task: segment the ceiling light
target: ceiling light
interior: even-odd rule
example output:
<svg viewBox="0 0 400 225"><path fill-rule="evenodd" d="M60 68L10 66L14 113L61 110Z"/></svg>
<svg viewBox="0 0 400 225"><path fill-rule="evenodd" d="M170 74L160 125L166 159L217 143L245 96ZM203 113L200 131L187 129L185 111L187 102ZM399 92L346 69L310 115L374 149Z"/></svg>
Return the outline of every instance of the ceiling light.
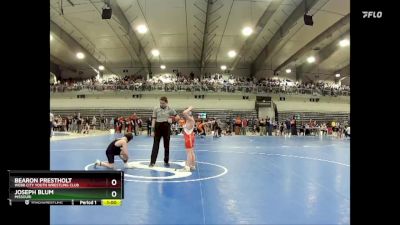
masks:
<svg viewBox="0 0 400 225"><path fill-rule="evenodd" d="M313 56L311 56L307 58L307 62L310 63L316 62L315 61L315 57Z"/></svg>
<svg viewBox="0 0 400 225"><path fill-rule="evenodd" d="M147 33L148 29L146 26L147 25L141 25L137 26L137 31L142 34Z"/></svg>
<svg viewBox="0 0 400 225"><path fill-rule="evenodd" d="M159 56L160 54L159 50L155 49L154 48L151 52L153 56Z"/></svg>
<svg viewBox="0 0 400 225"><path fill-rule="evenodd" d="M232 50L228 52L228 56L231 58L235 57L237 53L233 50Z"/></svg>
<svg viewBox="0 0 400 225"><path fill-rule="evenodd" d="M252 34L253 31L251 27L246 27L242 29L242 33L244 36L248 36Z"/></svg>
<svg viewBox="0 0 400 225"><path fill-rule="evenodd" d="M85 56L83 53L79 52L76 54L76 57L79 59L83 59Z"/></svg>

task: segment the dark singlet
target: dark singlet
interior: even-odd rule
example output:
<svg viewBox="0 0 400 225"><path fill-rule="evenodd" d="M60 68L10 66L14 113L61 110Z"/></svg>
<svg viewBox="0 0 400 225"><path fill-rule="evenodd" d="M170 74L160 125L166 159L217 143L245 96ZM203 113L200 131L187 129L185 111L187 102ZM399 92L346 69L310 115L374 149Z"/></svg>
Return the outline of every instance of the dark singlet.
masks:
<svg viewBox="0 0 400 225"><path fill-rule="evenodd" d="M108 153L106 154L120 155L121 150L121 146L117 147L116 145L115 147L115 142L116 142L121 139L117 139L113 141L109 144L109 145L106 151Z"/></svg>
<svg viewBox="0 0 400 225"><path fill-rule="evenodd" d="M117 139L113 141L109 144L109 145L106 151L106 155L108 159L109 164L110 163L114 163L114 156L116 155L120 155L121 151L121 148L122 146L119 147L115 146L115 142L121 139Z"/></svg>

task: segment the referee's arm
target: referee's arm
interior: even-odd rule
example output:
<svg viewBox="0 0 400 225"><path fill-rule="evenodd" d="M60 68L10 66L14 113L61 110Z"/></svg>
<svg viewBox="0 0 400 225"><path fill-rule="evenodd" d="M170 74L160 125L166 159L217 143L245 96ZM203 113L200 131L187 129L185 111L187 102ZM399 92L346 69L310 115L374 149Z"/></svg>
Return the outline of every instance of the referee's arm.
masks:
<svg viewBox="0 0 400 225"><path fill-rule="evenodd" d="M172 109L172 116L174 116L174 120L177 121L181 120L180 119L180 117L174 109Z"/></svg>
<svg viewBox="0 0 400 225"><path fill-rule="evenodd" d="M156 118L157 118L156 115L156 109L158 108L154 108L152 116L152 120L151 131L153 134L155 130L155 126Z"/></svg>

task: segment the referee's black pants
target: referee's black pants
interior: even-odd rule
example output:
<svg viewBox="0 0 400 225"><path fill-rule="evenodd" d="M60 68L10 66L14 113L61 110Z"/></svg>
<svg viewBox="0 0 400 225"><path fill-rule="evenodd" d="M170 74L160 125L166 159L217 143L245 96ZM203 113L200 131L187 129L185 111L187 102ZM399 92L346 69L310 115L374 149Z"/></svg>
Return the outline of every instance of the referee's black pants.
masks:
<svg viewBox="0 0 400 225"><path fill-rule="evenodd" d="M164 154L164 162L167 163L169 162L169 152L170 132L170 124L167 122L156 122L155 125L154 141L153 144L151 158L151 164L155 164L158 154L159 150L159 146L161 138L162 137L163 137L165 153Z"/></svg>

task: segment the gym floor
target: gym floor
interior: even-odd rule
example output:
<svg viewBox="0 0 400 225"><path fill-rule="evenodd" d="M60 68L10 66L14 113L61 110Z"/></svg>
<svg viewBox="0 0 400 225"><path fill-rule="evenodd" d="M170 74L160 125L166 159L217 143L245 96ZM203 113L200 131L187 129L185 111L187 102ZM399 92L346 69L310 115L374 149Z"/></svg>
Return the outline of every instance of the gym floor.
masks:
<svg viewBox="0 0 400 225"><path fill-rule="evenodd" d="M125 170L125 195L121 206L112 207L98 206L51 206L51 224L350 224L350 144L348 139L339 139L332 137L320 137L296 136L288 137L232 136L197 138L195 150L198 163L196 170L190 173L174 172L174 168L182 168L186 155L182 136L171 136L170 153L171 168L163 168L164 147L161 139L157 165L152 168L147 168L150 158L153 138L145 136L135 136L129 145L130 163L138 168ZM51 141L51 170L95 170L92 163L97 159L106 161L105 149L112 140L120 136L116 134L63 140ZM116 166L122 169L123 163L116 156Z"/></svg>

